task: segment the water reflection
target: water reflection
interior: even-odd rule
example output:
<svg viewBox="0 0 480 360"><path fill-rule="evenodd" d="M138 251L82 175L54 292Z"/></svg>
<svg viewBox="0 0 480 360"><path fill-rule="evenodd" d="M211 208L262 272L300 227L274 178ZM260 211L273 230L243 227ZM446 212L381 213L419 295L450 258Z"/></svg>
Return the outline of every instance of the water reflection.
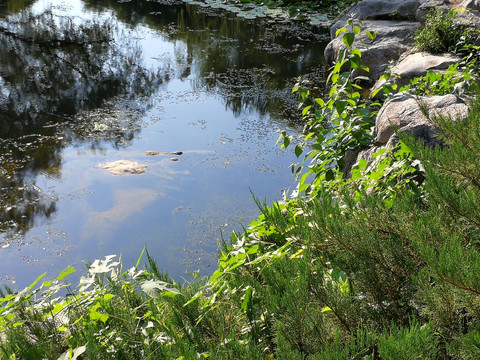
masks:
<svg viewBox="0 0 480 360"><path fill-rule="evenodd" d="M4 11L0 21L0 191L0 246L4 262L0 269L0 275L25 271L10 245L14 242L31 245L16 249L29 260L43 262L39 272L58 263L59 256L71 250L76 261L121 252L135 258L145 243L165 268L177 275L184 269L172 247L181 247L193 255L199 250L184 241L189 235L204 244L203 250L213 254L219 226L228 234L233 224L246 224L256 212L248 190L251 186L261 196L279 196L284 183L291 180L287 167L291 160L280 157L274 145L277 127L285 127L298 119L295 99L289 92L297 76L322 77L322 36L299 26L240 20L231 15L182 4L161 4L155 1L87 1L84 9L79 1L56 0L57 6L42 8L44 0L34 3L26 1ZM98 163L126 158L148 164L147 173L137 177L113 177L95 168ZM145 150L184 151L180 162L145 157ZM282 166L285 176L276 173Z"/></svg>
<svg viewBox="0 0 480 360"><path fill-rule="evenodd" d="M232 14L191 5L173 6L151 1L139 1L119 2L112 0L86 0L89 6L98 10L107 9L114 9L117 17L132 26L146 26L156 29L171 41L177 42L181 50L176 52L176 65L180 78L189 78L197 89L205 88L216 93L224 99L226 106L238 115L247 110L254 110L278 119L298 119L294 97L288 96L293 85L292 80L299 76L310 77L321 83L324 70L323 50L326 44L325 32L318 32L302 24L289 25L261 20L246 20L237 18Z"/></svg>
<svg viewBox="0 0 480 360"><path fill-rule="evenodd" d="M121 43L116 42L113 37L129 39L120 35L113 35L120 30L110 18L104 21L94 20L75 24L73 17L59 18L47 10L38 15L26 8L0 22L0 46L3 50L0 54L0 87L1 91L0 104L2 115L0 122L0 137L15 137L22 133L41 132L41 126L54 115L72 115L82 110L99 106L103 100L127 92L132 96L135 94L150 93L156 77L138 65L138 59L141 55L141 50L130 39Z"/></svg>
<svg viewBox="0 0 480 360"><path fill-rule="evenodd" d="M3 9L7 15L0 22L0 107L0 190L0 231L9 234L23 234L35 224L36 219L47 218L56 210L55 196L42 193L34 183L38 173L46 173L52 177L61 178L62 152L65 146L74 142L89 140L93 149L101 141L109 140L117 147L126 145L141 128L134 123L138 116L141 97L149 97L163 79L162 74L151 72L140 65L141 50L132 38L124 35L117 22L110 18L81 21L72 16L58 17L48 8L39 13L32 11L31 2L9 1ZM135 109L128 108L129 101L135 101ZM72 123L72 116L80 113L76 123ZM58 126L67 119L64 129Z"/></svg>

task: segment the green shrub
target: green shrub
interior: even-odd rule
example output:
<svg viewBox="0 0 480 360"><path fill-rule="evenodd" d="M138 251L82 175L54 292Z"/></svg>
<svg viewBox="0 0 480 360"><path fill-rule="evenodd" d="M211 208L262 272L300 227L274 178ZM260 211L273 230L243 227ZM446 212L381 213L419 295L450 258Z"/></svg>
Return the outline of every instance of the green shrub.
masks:
<svg viewBox="0 0 480 360"><path fill-rule="evenodd" d="M425 324L421 326L415 323L406 328L398 328L394 325L388 334L384 335L380 338L378 346L379 354L383 360L409 360L414 359L431 360L436 359L438 343L431 325L432 324Z"/></svg>
<svg viewBox="0 0 480 360"><path fill-rule="evenodd" d="M32 285L17 293L8 290L0 295L0 358L13 359L206 359L409 359L477 359L480 347L480 170L480 98L471 104L467 119L431 118L442 134L445 147L432 149L402 133L399 149L377 153L375 168L369 169L363 161L353 170L351 179L341 178L341 164L331 161L346 150L339 144L330 143L329 134L355 148L369 142L369 126L353 129L361 119L371 119L371 109L358 99L358 89L349 72L339 72L344 62L359 67L360 54L351 48L357 28L344 39L347 46L330 78L332 89L330 100L314 100L319 106L317 114L312 106L303 113L311 118L298 155L311 146L306 159L318 166L312 172L315 190L302 197L287 199L268 205L258 203L261 213L241 234L232 233L230 242L219 249L217 270L207 279L192 273L192 281L179 285L162 274L147 252L148 264L140 270L140 257L135 266L127 270L112 256L93 262L75 289L63 281L74 269L69 268L52 281L43 281L43 275ZM411 156L422 164L426 178L422 186L405 186L412 169ZM283 145L294 139L284 135ZM366 196L367 189L374 187L374 192ZM309 185L306 177L301 184Z"/></svg>
<svg viewBox="0 0 480 360"><path fill-rule="evenodd" d="M473 44L478 36L478 31L469 26L456 21L456 17L459 10L451 10L446 12L441 9L436 9L428 13L425 17L425 23L423 29L417 31L415 38L416 45L419 50L434 53L440 53L444 52L455 51L458 44L462 39L463 44Z"/></svg>
<svg viewBox="0 0 480 360"><path fill-rule="evenodd" d="M476 93L480 90L476 81L476 70L472 64L467 64L459 68L459 63L452 65L444 72L436 72L429 70L424 76L412 79L409 85L399 90L408 90L417 95L424 95L428 96L437 95L445 95L454 93L459 94L472 94Z"/></svg>

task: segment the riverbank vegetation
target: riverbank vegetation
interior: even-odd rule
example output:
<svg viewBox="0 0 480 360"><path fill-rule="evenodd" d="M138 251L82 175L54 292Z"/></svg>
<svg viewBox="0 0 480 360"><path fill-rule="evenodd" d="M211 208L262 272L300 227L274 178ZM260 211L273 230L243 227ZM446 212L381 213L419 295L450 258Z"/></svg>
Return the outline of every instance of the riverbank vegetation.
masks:
<svg viewBox="0 0 480 360"><path fill-rule="evenodd" d="M472 100L468 117L458 121L426 114L437 127L443 145L432 148L401 133L396 148L377 150L372 165L362 160L350 170L343 160L348 152L366 147L373 142L373 117L379 105L361 99L361 88L353 77L354 70L362 68L361 53L352 46L359 27L342 28L345 47L329 76L330 93L327 99L314 98L300 82L294 89L300 95L306 123L304 134L297 139L283 132L280 141L283 147L292 148L302 161L292 168L298 180L297 195L269 205L256 201L262 213L242 234L233 234L219 249L217 270L209 277L200 277L195 272L185 284L176 283L160 271L148 252L144 250L135 267L123 269L121 260L113 256L94 261L76 287L68 286L67 277L74 271L71 267L49 282L40 277L34 284L18 293L6 288L0 297L1 359L301 359L477 359L480 355L480 211L480 162L480 100ZM140 269L141 257L146 257L147 265ZM477 66L475 62L466 59L470 67ZM470 47L470 56L478 48Z"/></svg>

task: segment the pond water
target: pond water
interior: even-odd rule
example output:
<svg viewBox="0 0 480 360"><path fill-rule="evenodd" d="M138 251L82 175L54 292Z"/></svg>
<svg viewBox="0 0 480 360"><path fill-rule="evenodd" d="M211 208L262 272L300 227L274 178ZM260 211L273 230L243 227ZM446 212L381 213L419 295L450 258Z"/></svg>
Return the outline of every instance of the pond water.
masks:
<svg viewBox="0 0 480 360"><path fill-rule="evenodd" d="M152 1L134 1L26 0L8 2L0 10L0 199L0 282L19 288L25 286L46 270L50 279L70 264L83 273L83 260L92 260L112 254L121 255L126 267L134 264L145 245L163 270L179 281L187 270L199 269L206 274L213 270L218 240L222 235L228 239L232 230L241 231L258 213L251 192L268 202L281 198L282 190L294 186L289 165L296 160L291 150L283 151L275 144L280 128L295 134L299 128L295 97L290 90L299 75L322 83L324 33L306 26L236 18L234 14L187 4L162 4ZM113 175L97 165L122 159L148 165L142 174ZM146 151L173 152L182 151L181 155L146 156Z"/></svg>

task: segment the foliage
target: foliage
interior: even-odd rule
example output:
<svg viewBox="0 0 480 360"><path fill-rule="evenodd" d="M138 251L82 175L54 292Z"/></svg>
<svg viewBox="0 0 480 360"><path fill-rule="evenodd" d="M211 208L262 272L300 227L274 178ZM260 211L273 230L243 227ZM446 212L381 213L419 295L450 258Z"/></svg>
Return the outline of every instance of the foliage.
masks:
<svg viewBox="0 0 480 360"><path fill-rule="evenodd" d="M458 63L450 66L445 72L437 72L430 70L424 76L415 78L410 81L410 85L401 89L401 90L407 90L417 95L424 95L428 96L437 95L445 95L453 93L459 94L473 94L479 91L478 85L476 80L477 78L474 70L476 67L471 63L460 67Z"/></svg>
<svg viewBox="0 0 480 360"><path fill-rule="evenodd" d="M478 206L480 199L480 98L471 104L468 118L454 122L447 118L431 118L442 134L443 147L429 148L401 133L398 148L378 150L371 165L362 160L352 169L350 178L344 176L340 156L369 141L365 128L357 139L352 136L355 120L371 118L369 104L360 102L351 70L340 72L344 64L360 68L359 53L351 48L356 31L344 35L346 48L329 79L333 89L330 100L314 100L321 108L303 111L310 120L300 148L294 148L299 157L308 146L312 149L304 158L315 162L305 171L311 171L313 186L305 188L307 197L286 198L269 206L256 200L262 214L241 234L233 233L229 243L222 243L217 270L207 279L194 273L190 282L180 285L161 273L147 251L147 265L140 270L141 255L135 267L123 271L121 261L112 256L94 261L76 288L71 288L63 279L74 271L70 267L52 281L43 281L43 275L32 285L16 294L7 288L0 301L0 357L12 359L48 358L59 359L155 359L159 358L178 359L365 359L376 360L399 359L470 359L478 357L480 336L480 212ZM411 179L420 168L425 179L422 185ZM295 139L283 134L283 147ZM333 136L339 149L328 143ZM303 105L308 106L309 96L303 96ZM351 148L341 147L350 141Z"/></svg>
<svg viewBox="0 0 480 360"><path fill-rule="evenodd" d="M419 50L434 53L440 53L444 52L455 51L460 40L467 44L474 44L475 40L478 35L478 31L468 25L463 24L455 19L459 11L466 11L461 9L454 9L446 12L438 8L430 12L425 17L425 23L423 29L417 31L415 38L416 45Z"/></svg>
<svg viewBox="0 0 480 360"><path fill-rule="evenodd" d="M309 90L300 83L296 84L292 92L300 92L302 113L306 122L303 134L296 140L295 153L298 158L305 152L303 163L292 166L292 171L298 180L299 192L305 192L313 195L321 183L334 179L338 171L342 172L344 167L344 157L347 151L359 148L365 147L371 143L373 138L374 114L362 101L360 92L362 88L356 82L362 78L354 78L354 71L359 70L368 71L367 67L361 64L361 52L352 46L356 36L360 33L361 29L349 20L346 27L337 30L337 36L342 35L345 48L340 51L337 62L331 71L327 81L331 86L328 99L324 100L320 98L311 99ZM294 139L283 131L278 141L282 143L281 147L288 147ZM303 164L307 161L311 162L308 168ZM313 179L306 180L311 175ZM349 27L353 31L346 31ZM372 38L376 35L371 33Z"/></svg>
<svg viewBox="0 0 480 360"><path fill-rule="evenodd" d="M466 67L462 71L458 71L459 64L449 65L447 70L443 73L437 72L430 70L422 77L415 78L410 81L410 90L417 95L424 95L428 96L435 95L445 95L455 93L459 94L468 93L474 93L478 91L478 86L472 73L470 67Z"/></svg>
<svg viewBox="0 0 480 360"><path fill-rule="evenodd" d="M395 201L388 205L378 193L354 198L348 188L339 189L334 193L325 185L307 203L300 198L281 201L270 206L258 203L262 214L241 234L232 234L231 241L220 248L218 269L208 278L193 277L192 281L181 286L163 276L147 252L148 266L141 270L136 266L124 272L121 263L112 256L93 262L77 288L72 289L61 282L73 269L66 270L55 281L34 284L20 293L2 294L0 322L4 336L0 349L4 358L94 358L117 359L152 358L193 359L201 358L230 359L240 358L319 359L409 359L416 356L426 359L474 358L477 351L480 309L480 253L478 248L480 216L477 205L480 198L480 165L478 161L480 125L480 100L473 104L468 118L454 123L445 118L433 119L441 130L446 147L431 149L402 135L403 142L425 167L425 191L421 193L404 186L397 189Z"/></svg>
<svg viewBox="0 0 480 360"><path fill-rule="evenodd" d="M361 63L361 52L352 46L356 37L362 30L349 20L346 26L337 31L337 36L343 35L344 48L340 51L337 63L331 70L327 82L330 86L328 98L324 100L320 98L311 99L309 90L300 83L296 84L292 92L300 92L300 104L306 124L302 135L295 139L283 131L278 141L282 143L281 147L287 147L296 140L295 155L300 158L303 154L303 162L291 166L298 182L298 193L304 193L310 198L316 197L319 190L327 186L332 192L337 192L341 189L350 188L357 200L366 190L380 192L386 201L391 202L396 188L410 182L411 175L416 171L416 163L411 163L407 148L400 144L394 149L380 149L372 155L373 160L370 164L362 158L351 171L345 159L350 155L356 155L361 150L373 145L374 119L379 103L368 104L362 97L362 88L358 83L366 78L355 74L359 71L368 72L368 68ZM383 88L385 93L389 92L387 82ZM368 31L368 36L373 39L376 35Z"/></svg>

